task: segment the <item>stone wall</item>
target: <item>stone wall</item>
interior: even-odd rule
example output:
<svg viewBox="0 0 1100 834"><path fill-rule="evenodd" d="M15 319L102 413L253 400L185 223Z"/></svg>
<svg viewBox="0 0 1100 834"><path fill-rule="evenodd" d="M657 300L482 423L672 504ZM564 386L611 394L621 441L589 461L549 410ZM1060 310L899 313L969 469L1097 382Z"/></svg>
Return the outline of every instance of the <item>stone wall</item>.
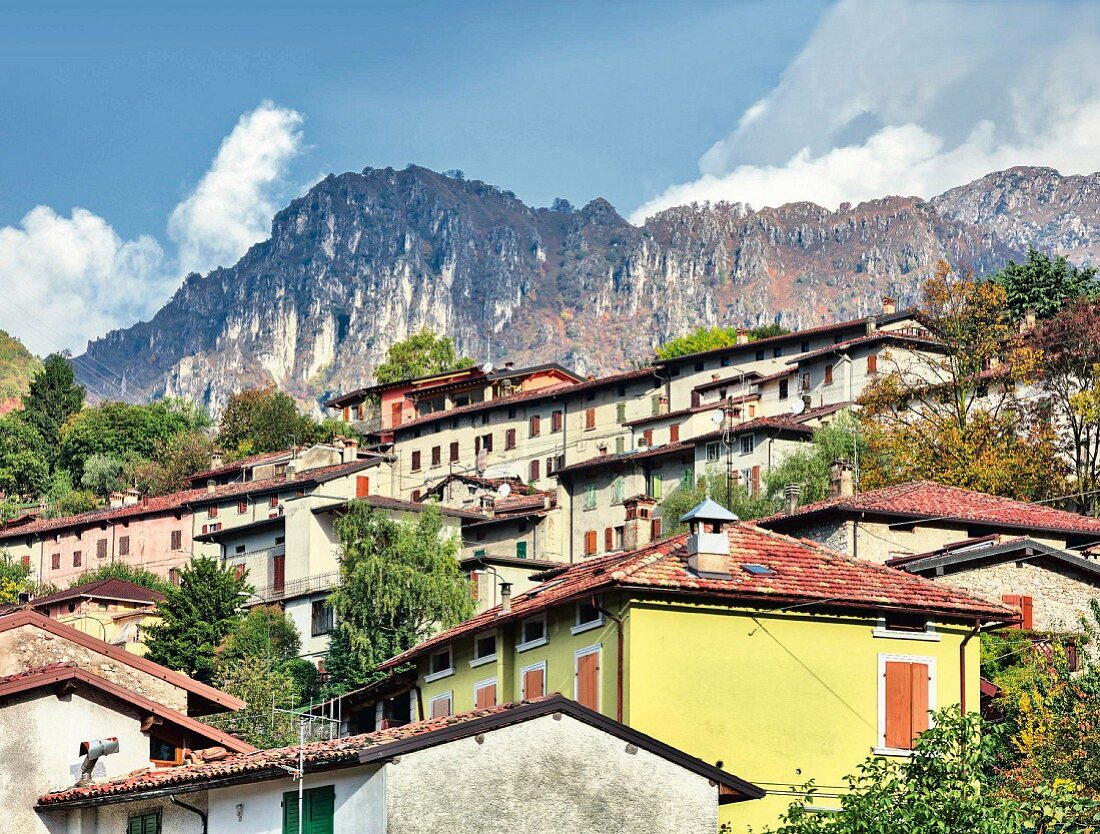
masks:
<svg viewBox="0 0 1100 834"><path fill-rule="evenodd" d="M124 663L110 658L95 651L31 625L26 625L0 633L0 676L14 674L56 663L73 663L131 691L170 708L187 714L187 693L184 689Z"/></svg>
<svg viewBox="0 0 1100 834"><path fill-rule="evenodd" d="M1073 569L1048 559L1016 562L1012 561L982 565L933 578L937 581L949 583L990 600L999 601L1003 595L1024 595L1033 597L1033 628L1042 631L1077 631L1079 615L1088 610L1089 600L1100 597L1100 578Z"/></svg>

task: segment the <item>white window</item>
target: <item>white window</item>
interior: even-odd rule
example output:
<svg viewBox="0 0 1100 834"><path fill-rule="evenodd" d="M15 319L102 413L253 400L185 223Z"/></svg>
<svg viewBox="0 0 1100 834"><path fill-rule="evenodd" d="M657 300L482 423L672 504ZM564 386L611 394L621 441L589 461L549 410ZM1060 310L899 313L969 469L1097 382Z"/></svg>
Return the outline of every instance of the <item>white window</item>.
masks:
<svg viewBox="0 0 1100 834"><path fill-rule="evenodd" d="M878 618L873 634L875 638L899 639L937 642L941 641L941 636L937 631L935 621L918 616L899 614L893 614Z"/></svg>
<svg viewBox="0 0 1100 834"><path fill-rule="evenodd" d="M740 439L740 451L742 455L748 455L753 453L755 446L755 436L752 434L742 435Z"/></svg>
<svg viewBox="0 0 1100 834"><path fill-rule="evenodd" d="M496 661L496 635L494 631L476 636L474 643L474 658L470 663L471 667L474 667Z"/></svg>
<svg viewBox="0 0 1100 834"><path fill-rule="evenodd" d="M916 738L932 724L930 712L936 710L936 661L934 657L883 653L878 655L878 738L875 753L882 755L908 755L913 748Z"/></svg>
<svg viewBox="0 0 1100 834"><path fill-rule="evenodd" d="M706 448L706 458L708 462L712 462L720 460L721 452L721 445L718 441L707 443Z"/></svg>
<svg viewBox="0 0 1100 834"><path fill-rule="evenodd" d="M580 633L599 626L603 624L602 614L597 605L590 599L580 601L576 605L576 613L575 624L571 631L574 634Z"/></svg>
<svg viewBox="0 0 1100 834"><path fill-rule="evenodd" d="M545 615L526 619L521 625L520 642L517 646L517 651L521 651L547 644L546 621Z"/></svg>
<svg viewBox="0 0 1100 834"><path fill-rule="evenodd" d="M425 682L430 682L454 674L451 646L445 648L432 654L429 660L429 672L425 677Z"/></svg>

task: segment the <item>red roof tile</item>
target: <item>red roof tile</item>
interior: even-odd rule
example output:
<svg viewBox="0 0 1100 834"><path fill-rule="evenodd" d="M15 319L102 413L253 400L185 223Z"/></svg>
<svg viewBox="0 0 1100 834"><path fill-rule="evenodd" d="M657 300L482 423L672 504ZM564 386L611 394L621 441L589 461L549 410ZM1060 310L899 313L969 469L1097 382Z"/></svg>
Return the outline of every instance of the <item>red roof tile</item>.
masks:
<svg viewBox="0 0 1100 834"><path fill-rule="evenodd" d="M268 461L275 461L281 458L291 459L294 452L290 449L258 454L241 458L228 462L221 466L192 474L186 479L194 484L194 482L241 470L245 468L258 465Z"/></svg>
<svg viewBox="0 0 1100 834"><path fill-rule="evenodd" d="M1015 529L1035 529L1090 534L1100 537L1100 520L1038 504L1029 503L927 481L916 481L857 494L850 496L833 498L800 507L793 513L778 514L756 521L761 526L783 529L799 523L805 517L826 512L860 512L886 516L978 522Z"/></svg>
<svg viewBox="0 0 1100 834"><path fill-rule="evenodd" d="M115 578L110 578L104 580L71 587L69 589L45 596L32 599L30 605L35 608L59 602L85 597L89 598L152 604L165 598L163 594L132 582Z"/></svg>
<svg viewBox="0 0 1100 834"><path fill-rule="evenodd" d="M399 727L327 741L308 743L303 749L296 746L257 751L198 764L138 772L119 779L78 786L39 797L38 807L48 807L132 795L135 799L145 792L179 788L197 790L216 785L287 777L286 768L298 769L301 755L307 773L321 769L379 761L396 754L398 745L402 754L554 713L563 713L625 739L638 746L674 762L736 792L739 799L758 798L764 794L763 790L652 738L598 714L557 694L522 702L503 704L446 717L426 720Z"/></svg>
<svg viewBox="0 0 1100 834"><path fill-rule="evenodd" d="M804 361L859 346L884 342L893 342L901 344L908 344L931 349L942 349L943 343L930 335L920 336L902 331L891 331L887 330L865 335L821 348L792 358L785 364L792 365L797 365Z"/></svg>
<svg viewBox="0 0 1100 834"><path fill-rule="evenodd" d="M687 566L686 534L662 540L637 551L594 558L552 573L541 586L512 598L510 612L492 608L384 663L380 668L391 669L438 646L503 623L514 621L609 588L617 588L725 599L735 606L766 607L817 602L829 609L923 611L961 619L1005 620L1016 616L1010 609L946 585L847 556L815 542L783 536L748 523L729 525L730 554L728 564L731 579L701 578ZM761 564L771 569L771 574L750 574L741 567L745 564Z"/></svg>

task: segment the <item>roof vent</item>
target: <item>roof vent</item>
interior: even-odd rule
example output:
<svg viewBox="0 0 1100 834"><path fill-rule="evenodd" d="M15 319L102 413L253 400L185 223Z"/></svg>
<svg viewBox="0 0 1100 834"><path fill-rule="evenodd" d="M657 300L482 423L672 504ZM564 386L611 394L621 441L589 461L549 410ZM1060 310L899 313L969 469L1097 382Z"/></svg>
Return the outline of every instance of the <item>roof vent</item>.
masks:
<svg viewBox="0 0 1100 834"><path fill-rule="evenodd" d="M729 526L738 521L738 517L708 498L680 518L680 522L689 524L690 533L687 542L688 565L699 577L715 579L730 579L729 567L730 545L728 534Z"/></svg>
<svg viewBox="0 0 1100 834"><path fill-rule="evenodd" d="M896 311L896 299L885 295L882 299L882 311L884 315L893 315Z"/></svg>

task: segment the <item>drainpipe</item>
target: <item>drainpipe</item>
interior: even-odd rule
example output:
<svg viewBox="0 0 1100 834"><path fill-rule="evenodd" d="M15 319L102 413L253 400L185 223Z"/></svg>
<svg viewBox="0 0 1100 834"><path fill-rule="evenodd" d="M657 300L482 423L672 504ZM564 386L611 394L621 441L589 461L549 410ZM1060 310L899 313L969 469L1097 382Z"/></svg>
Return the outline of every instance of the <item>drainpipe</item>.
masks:
<svg viewBox="0 0 1100 834"><path fill-rule="evenodd" d="M174 804L199 816L201 820L201 834L207 834L208 827L208 822L207 813L195 807L178 800L177 796L173 794L169 796L169 800Z"/></svg>
<svg viewBox="0 0 1100 834"><path fill-rule="evenodd" d="M623 619L600 606L597 597L593 594L592 601L593 606L600 614L609 618L615 623L617 636L616 645L617 664L616 675L616 720L623 724L624 708L624 626Z"/></svg>
<svg viewBox="0 0 1100 834"><path fill-rule="evenodd" d="M975 625L967 634L962 641L960 645L960 701L961 713L965 716L966 710L967 693L966 680L967 669L966 658L966 648L969 641L981 632L981 620L975 620Z"/></svg>

